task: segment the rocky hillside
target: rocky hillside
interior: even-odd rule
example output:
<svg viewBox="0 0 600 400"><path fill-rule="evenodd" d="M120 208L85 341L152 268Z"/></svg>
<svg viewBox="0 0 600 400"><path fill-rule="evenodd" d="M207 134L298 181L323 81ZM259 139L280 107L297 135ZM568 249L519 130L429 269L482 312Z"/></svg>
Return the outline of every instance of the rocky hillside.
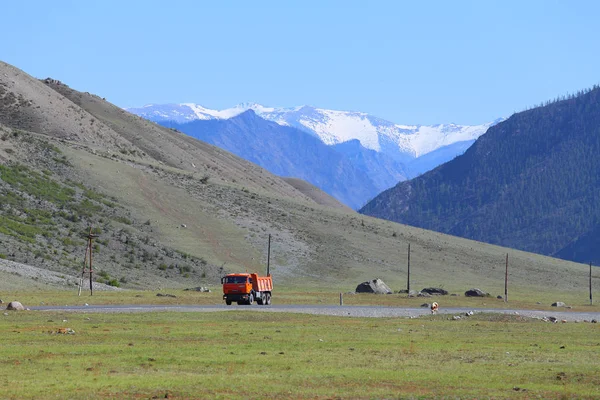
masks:
<svg viewBox="0 0 600 400"><path fill-rule="evenodd" d="M491 128L463 155L418 178L402 183L378 196L360 211L365 214L481 241L548 255L563 257L576 261L600 263L600 247L596 246L600 223L600 160L597 155L600 151L600 88L596 87L591 90L517 114Z"/></svg>

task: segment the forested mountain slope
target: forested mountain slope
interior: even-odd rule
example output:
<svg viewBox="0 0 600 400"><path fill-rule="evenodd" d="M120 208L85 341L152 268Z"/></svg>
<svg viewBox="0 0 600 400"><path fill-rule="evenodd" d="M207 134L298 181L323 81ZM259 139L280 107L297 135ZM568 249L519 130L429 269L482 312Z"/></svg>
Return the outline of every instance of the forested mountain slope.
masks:
<svg viewBox="0 0 600 400"><path fill-rule="evenodd" d="M491 128L463 155L415 179L401 183L375 198L360 211L364 214L486 242L548 255L556 255L578 261L600 261L600 247L585 244L593 243L599 232L600 208L600 89L596 87L589 91L519 113Z"/></svg>

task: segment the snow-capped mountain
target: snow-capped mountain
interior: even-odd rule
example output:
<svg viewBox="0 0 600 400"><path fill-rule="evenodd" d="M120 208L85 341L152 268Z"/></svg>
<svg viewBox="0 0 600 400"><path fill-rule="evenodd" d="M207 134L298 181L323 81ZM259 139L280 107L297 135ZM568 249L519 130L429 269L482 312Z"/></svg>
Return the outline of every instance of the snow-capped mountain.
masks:
<svg viewBox="0 0 600 400"><path fill-rule="evenodd" d="M250 109L263 118L283 125L295 127L313 134L318 137L326 144L333 145L357 139L366 148L384 153L398 161L408 163L424 155L441 148L451 149L454 143L463 143L463 145L457 147L457 154L449 154L450 159L464 152L464 143L473 142L491 126L501 121L501 119L486 124L470 126L466 125L444 124L430 126L422 125L403 125L384 120L362 112L337 111L305 106L290 108L279 108L267 107L253 103L244 103L225 110L214 110L190 102L181 104L147 105L141 108L129 108L128 111L156 122L169 121L183 123L195 120L226 119L236 116Z"/></svg>

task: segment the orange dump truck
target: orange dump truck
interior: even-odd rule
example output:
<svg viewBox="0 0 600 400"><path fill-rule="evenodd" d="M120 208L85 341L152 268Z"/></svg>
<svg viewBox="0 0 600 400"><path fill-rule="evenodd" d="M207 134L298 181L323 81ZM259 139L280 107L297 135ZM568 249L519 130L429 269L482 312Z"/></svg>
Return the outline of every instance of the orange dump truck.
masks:
<svg viewBox="0 0 600 400"><path fill-rule="evenodd" d="M273 285L272 278L270 274L264 277L259 276L256 274L240 273L229 274L222 278L223 290L223 298L228 306L235 302L239 305L245 304L250 305L255 301L260 305L271 305L271 296Z"/></svg>

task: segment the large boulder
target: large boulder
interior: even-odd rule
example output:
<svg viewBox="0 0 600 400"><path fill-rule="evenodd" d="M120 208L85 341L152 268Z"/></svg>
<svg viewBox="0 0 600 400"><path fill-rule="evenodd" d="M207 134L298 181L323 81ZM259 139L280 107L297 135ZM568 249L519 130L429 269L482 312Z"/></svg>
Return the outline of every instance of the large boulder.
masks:
<svg viewBox="0 0 600 400"><path fill-rule="evenodd" d="M19 311L25 310L24 306L19 302L17 301L13 301L9 303L6 309L7 310L21 310Z"/></svg>
<svg viewBox="0 0 600 400"><path fill-rule="evenodd" d="M486 297L488 294L477 288L473 288L466 291L465 294L466 297Z"/></svg>
<svg viewBox="0 0 600 400"><path fill-rule="evenodd" d="M423 293L427 293L431 295L448 295L449 292L441 288L437 288L432 287L428 288L425 288L420 291Z"/></svg>
<svg viewBox="0 0 600 400"><path fill-rule="evenodd" d="M387 294L392 294L392 290L380 279L379 278L364 282L357 286L355 292L360 293L364 293Z"/></svg>
<svg viewBox="0 0 600 400"><path fill-rule="evenodd" d="M563 302L557 301L559 302L552 303L551 306L554 307L564 307L567 305Z"/></svg>

